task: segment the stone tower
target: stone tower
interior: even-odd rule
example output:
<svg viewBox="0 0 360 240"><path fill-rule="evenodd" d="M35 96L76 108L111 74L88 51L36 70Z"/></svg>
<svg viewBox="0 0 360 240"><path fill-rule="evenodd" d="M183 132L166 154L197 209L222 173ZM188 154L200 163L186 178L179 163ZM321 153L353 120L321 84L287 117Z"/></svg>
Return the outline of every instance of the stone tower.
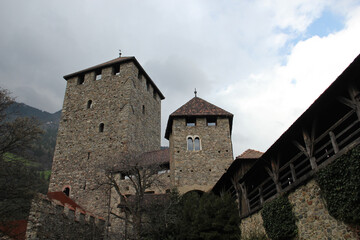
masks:
<svg viewBox="0 0 360 240"><path fill-rule="evenodd" d="M193 190L197 190L206 191L210 190L227 169L233 160L231 135L233 115L230 113L198 97L193 98L170 115L168 120L165 138L169 140L171 181L172 185L178 188L180 194Z"/></svg>
<svg viewBox="0 0 360 240"><path fill-rule="evenodd" d="M120 57L113 60L64 76L67 83L54 157L49 192L64 191L82 207L100 216L106 216L108 200L108 188L102 187L99 181L104 175L104 170L111 168L116 162L116 158L119 154L130 153L139 154L160 149L160 128L161 100L165 98L134 57Z"/></svg>

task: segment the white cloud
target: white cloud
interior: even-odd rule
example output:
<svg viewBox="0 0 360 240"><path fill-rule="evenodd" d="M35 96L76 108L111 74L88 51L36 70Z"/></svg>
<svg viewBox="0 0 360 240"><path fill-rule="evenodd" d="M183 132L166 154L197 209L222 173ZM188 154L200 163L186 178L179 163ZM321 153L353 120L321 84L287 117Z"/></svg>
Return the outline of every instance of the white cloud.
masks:
<svg viewBox="0 0 360 240"><path fill-rule="evenodd" d="M193 97L193 88L198 88L198 96L235 114L233 136L234 154L238 155L247 148L267 149L280 135L345 68L359 52L359 3L354 0L337 1L287 0L228 1L206 0L142 1L138 0L124 1L86 1L66 0L59 2L42 0L26 1L5 0L0 2L0 30L2 34L0 41L0 72L1 86L10 89L18 98L30 105L52 112L60 110L66 82L61 76L117 57L118 49L122 49L123 55L135 55L166 97L163 103L162 120L163 132L169 114ZM345 17L345 29L322 38L316 37L305 39L307 27L316 19L320 17L325 8ZM284 56L284 46L289 54Z"/></svg>

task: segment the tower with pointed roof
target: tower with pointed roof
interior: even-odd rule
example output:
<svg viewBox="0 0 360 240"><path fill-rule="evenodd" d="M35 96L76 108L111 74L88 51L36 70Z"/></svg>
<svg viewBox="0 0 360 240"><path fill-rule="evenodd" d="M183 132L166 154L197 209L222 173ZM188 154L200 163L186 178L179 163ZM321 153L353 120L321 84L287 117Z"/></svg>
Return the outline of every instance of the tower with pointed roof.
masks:
<svg viewBox="0 0 360 240"><path fill-rule="evenodd" d="M67 83L54 157L49 192L56 192L63 191L84 208L100 216L107 216L108 189L99 186L99 176L102 176L103 172L113 166L117 155L129 152L139 154L160 149L160 122L161 100L165 98L160 91L138 62L134 57L120 57L113 60L64 76Z"/></svg>
<svg viewBox="0 0 360 240"><path fill-rule="evenodd" d="M174 112L169 117L165 134L165 138L169 140L170 156L170 160L171 182L174 187L177 187L180 193L185 193L192 190L209 191L227 169L233 160L232 144L231 137L233 114L226 111L196 96L189 101Z"/></svg>

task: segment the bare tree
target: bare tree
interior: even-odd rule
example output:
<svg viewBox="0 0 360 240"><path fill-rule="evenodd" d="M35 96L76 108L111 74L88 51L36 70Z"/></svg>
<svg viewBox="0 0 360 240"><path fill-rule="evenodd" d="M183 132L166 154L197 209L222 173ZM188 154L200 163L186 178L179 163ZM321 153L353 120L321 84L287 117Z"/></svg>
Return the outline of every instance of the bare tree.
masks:
<svg viewBox="0 0 360 240"><path fill-rule="evenodd" d="M117 196L111 199L117 199L110 211L110 213L114 218L122 220L124 224L124 239L140 239L144 232L144 227L150 219L146 216L151 212L152 205L156 202L157 204L162 201L166 200L166 194L147 194L147 191L152 190L164 189L168 182L166 174L168 169L169 159L163 156L164 154L159 151L152 152L146 153L140 155L132 154L121 155L117 157L117 165L106 171L107 184L111 185L113 195Z"/></svg>
<svg viewBox="0 0 360 240"><path fill-rule="evenodd" d="M30 147L34 140L38 139L42 131L39 126L39 123L33 119L27 118L18 118L11 122L7 121L6 117L7 117L6 109L12 104L14 103L14 99L10 95L10 94L7 90L0 88L0 158L2 158L4 153L11 152L20 152Z"/></svg>
<svg viewBox="0 0 360 240"><path fill-rule="evenodd" d="M44 184L39 177L39 176L24 159L17 156L28 149L35 139L39 137L42 131L39 127L37 122L32 119L26 118L19 118L12 121L8 121L6 111L9 106L14 103L14 99L12 98L7 90L0 88L0 222L2 223L14 220L25 219L28 211L30 207L30 203L33 196Z"/></svg>

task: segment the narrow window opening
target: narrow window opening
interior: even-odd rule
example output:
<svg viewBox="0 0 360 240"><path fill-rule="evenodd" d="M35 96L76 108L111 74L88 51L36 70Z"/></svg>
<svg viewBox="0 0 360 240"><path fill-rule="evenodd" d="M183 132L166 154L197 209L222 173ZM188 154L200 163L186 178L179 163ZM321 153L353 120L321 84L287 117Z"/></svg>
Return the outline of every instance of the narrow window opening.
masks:
<svg viewBox="0 0 360 240"><path fill-rule="evenodd" d="M88 152L87 160L88 159L89 161L91 153L92 152Z"/></svg>
<svg viewBox="0 0 360 240"><path fill-rule="evenodd" d="M216 126L217 125L216 118L207 118L207 126Z"/></svg>
<svg viewBox="0 0 360 240"><path fill-rule="evenodd" d="M150 83L147 81L146 83L147 91L151 90L150 89Z"/></svg>
<svg viewBox="0 0 360 240"><path fill-rule="evenodd" d="M188 137L187 142L187 147L188 151L193 151L193 139L190 137Z"/></svg>
<svg viewBox="0 0 360 240"><path fill-rule="evenodd" d="M154 89L153 93L153 97L156 101L156 95L157 95Z"/></svg>
<svg viewBox="0 0 360 240"><path fill-rule="evenodd" d="M70 193L70 188L68 187L66 187L63 191L64 194L69 197Z"/></svg>
<svg viewBox="0 0 360 240"><path fill-rule="evenodd" d="M141 80L142 78L142 74L140 70L138 72L138 79Z"/></svg>
<svg viewBox="0 0 360 240"><path fill-rule="evenodd" d="M89 100L87 103L87 109L91 108L92 104L92 100Z"/></svg>
<svg viewBox="0 0 360 240"><path fill-rule="evenodd" d="M77 84L80 85L84 83L84 75L79 75L77 80Z"/></svg>
<svg viewBox="0 0 360 240"><path fill-rule="evenodd" d="M101 80L102 76L101 71L101 69L100 69L96 71L95 74L95 80Z"/></svg>
<svg viewBox="0 0 360 240"><path fill-rule="evenodd" d="M145 107L146 106L142 105L142 113L145 114Z"/></svg>
<svg viewBox="0 0 360 240"><path fill-rule="evenodd" d="M99 126L99 132L103 132L104 130L104 123L100 123Z"/></svg>
<svg viewBox="0 0 360 240"><path fill-rule="evenodd" d="M194 118L187 118L186 121L186 126L196 126L196 119Z"/></svg>
<svg viewBox="0 0 360 240"><path fill-rule="evenodd" d="M120 173L120 180L124 180L125 178L125 174L124 173Z"/></svg>
<svg viewBox="0 0 360 240"><path fill-rule="evenodd" d="M120 75L120 64L113 66L113 75Z"/></svg>
<svg viewBox="0 0 360 240"><path fill-rule="evenodd" d="M200 149L200 140L197 136L194 141L194 145L195 151L201 150Z"/></svg>

